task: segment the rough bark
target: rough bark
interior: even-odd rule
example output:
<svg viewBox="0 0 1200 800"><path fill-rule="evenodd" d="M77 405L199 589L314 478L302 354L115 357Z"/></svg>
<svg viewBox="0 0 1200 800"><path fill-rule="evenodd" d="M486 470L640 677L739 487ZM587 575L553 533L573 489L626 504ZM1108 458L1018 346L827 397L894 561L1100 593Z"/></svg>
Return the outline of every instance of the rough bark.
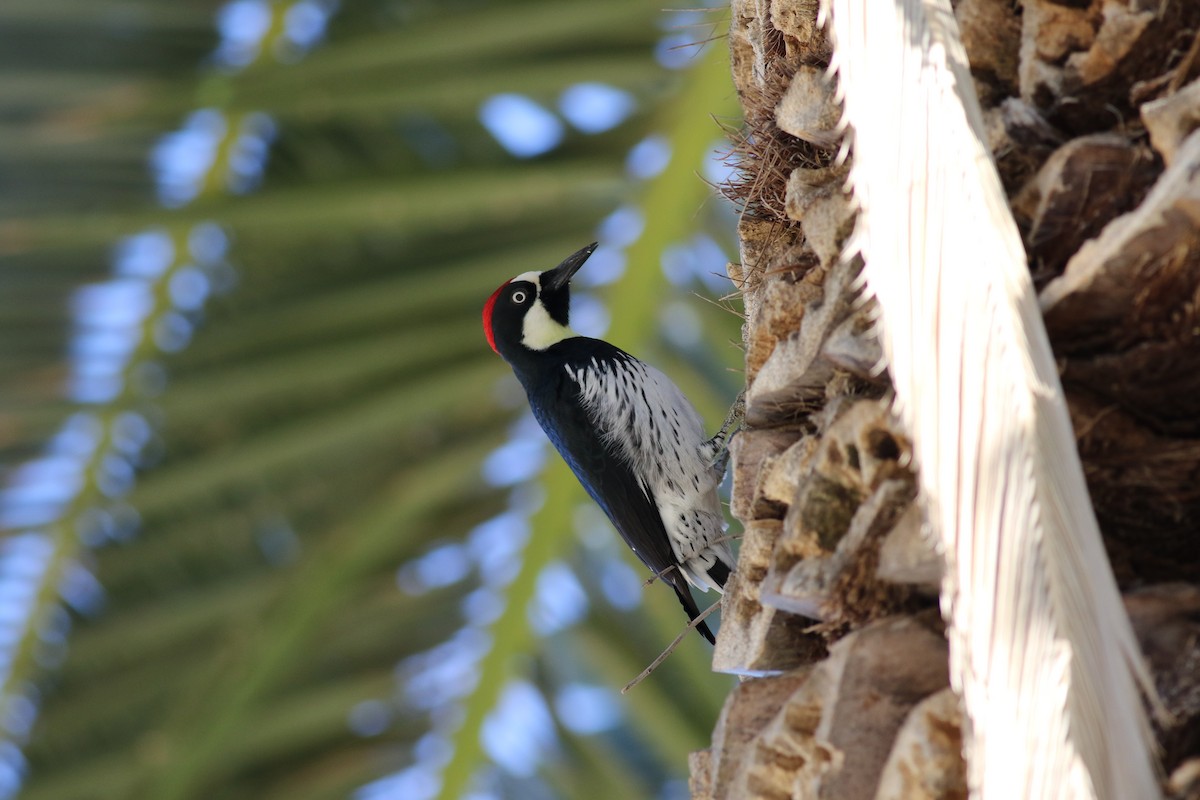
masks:
<svg viewBox="0 0 1200 800"><path fill-rule="evenodd" d="M735 84L745 109L742 174L728 190L743 206L740 261L729 269L746 302L747 429L734 443L733 513L747 529L739 566L727 594L713 667L748 676L728 700L711 749L693 760L693 797L708 800L755 798L965 798L958 705L947 687L945 653L936 614L940 560L923 537L905 436L888 413L888 384L872 332L872 307L858 298L854 266L839 265L838 254L854 223L838 149L836 94L823 80L830 53L813 0L734 0L730 43ZM1069 401L1078 445L1107 548L1160 693L1176 720L1158 731L1169 796L1200 797L1200 467L1200 153L1200 4L1155 1L960 0L955 9L989 127L990 145L1018 221Z"/></svg>

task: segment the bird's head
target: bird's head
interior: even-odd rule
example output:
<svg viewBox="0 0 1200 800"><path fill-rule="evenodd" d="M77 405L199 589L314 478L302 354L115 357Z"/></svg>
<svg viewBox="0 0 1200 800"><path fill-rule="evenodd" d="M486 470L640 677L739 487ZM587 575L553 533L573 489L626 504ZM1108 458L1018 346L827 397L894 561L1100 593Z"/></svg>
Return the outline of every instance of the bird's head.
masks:
<svg viewBox="0 0 1200 800"><path fill-rule="evenodd" d="M516 276L499 287L485 303L482 317L485 334L492 349L508 360L522 352L545 350L555 343L578 335L569 328L569 281L596 249L598 243L593 243L576 252L552 269L541 272L532 271Z"/></svg>

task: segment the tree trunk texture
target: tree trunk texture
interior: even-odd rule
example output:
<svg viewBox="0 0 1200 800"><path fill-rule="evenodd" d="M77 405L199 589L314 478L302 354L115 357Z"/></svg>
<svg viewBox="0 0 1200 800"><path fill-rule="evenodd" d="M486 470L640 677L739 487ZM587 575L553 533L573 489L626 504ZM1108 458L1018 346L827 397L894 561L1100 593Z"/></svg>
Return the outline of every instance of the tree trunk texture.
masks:
<svg viewBox="0 0 1200 800"><path fill-rule="evenodd" d="M744 526L739 565L727 588L713 668L746 677L727 700L709 749L692 755L692 793L694 800L966 798L960 706L948 683L947 650L937 603L942 558L927 546L906 436L889 412L890 388L873 328L873 306L859 297L858 265L838 258L854 224L853 204L843 191L847 168L838 158L841 113L827 73L831 47L817 19L819 0L733 0L730 39L733 75L747 120L736 145L740 174L726 190L743 208L740 262L728 268L746 303L747 429L734 439L732 513ZM1110 559L1160 695L1174 719L1157 725L1165 796L1200 799L1200 57L1200 3L1184 0L959 0L955 12L987 121L991 148L1025 246L1067 397L1084 470Z"/></svg>

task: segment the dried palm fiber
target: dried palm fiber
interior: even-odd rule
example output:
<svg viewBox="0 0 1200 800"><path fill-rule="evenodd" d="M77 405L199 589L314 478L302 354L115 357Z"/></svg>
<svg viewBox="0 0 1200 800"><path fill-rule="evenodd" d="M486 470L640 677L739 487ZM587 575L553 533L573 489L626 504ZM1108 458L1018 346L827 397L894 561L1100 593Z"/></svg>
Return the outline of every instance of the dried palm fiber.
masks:
<svg viewBox="0 0 1200 800"><path fill-rule="evenodd" d="M854 157L849 179L860 214L846 254L861 253L867 290L879 300L879 330L896 394L895 409L912 436L928 517L946 562L941 605L950 624L951 676L970 721L966 749L971 797L991 800L1125 799L1158 797L1150 730L1136 686L1153 691L1108 563L1086 488L1062 392L1018 234L985 142L983 122L949 0L825 0L835 50L832 61Z"/></svg>

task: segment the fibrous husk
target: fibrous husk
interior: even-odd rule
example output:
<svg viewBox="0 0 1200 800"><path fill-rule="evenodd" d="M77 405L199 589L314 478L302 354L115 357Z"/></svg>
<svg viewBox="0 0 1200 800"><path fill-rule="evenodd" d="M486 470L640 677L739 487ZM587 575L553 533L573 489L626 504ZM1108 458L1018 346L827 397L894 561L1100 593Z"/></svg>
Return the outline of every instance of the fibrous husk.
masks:
<svg viewBox="0 0 1200 800"><path fill-rule="evenodd" d="M779 129L802 141L824 148L834 147L841 138L840 126L841 112L824 69L810 66L801 65L793 74L787 88L775 109L775 120Z"/></svg>
<svg viewBox="0 0 1200 800"><path fill-rule="evenodd" d="M1067 358L1062 382L1078 385L1129 410L1161 433L1200 434L1200 181L1200 130L1186 138L1173 165L1164 172L1142 203L1134 210L1111 221L1097 238L1088 242L1069 260L1064 273L1042 291L1040 300L1047 327L1059 355Z"/></svg>
<svg viewBox="0 0 1200 800"><path fill-rule="evenodd" d="M1169 167L1175 162L1177 151L1185 139L1200 126L1200 80L1195 80L1179 91L1142 105L1140 110L1141 118L1149 134L1151 143Z"/></svg>
<svg viewBox="0 0 1200 800"><path fill-rule="evenodd" d="M692 800L715 800L729 797L742 765L756 756L756 739L772 721L780 709L808 679L812 671L811 665L778 676L745 680L735 687L726 700L713 732L712 743L711 758L705 763L695 764L692 771L693 779ZM697 783L708 792L704 795L697 791ZM697 781L697 767L704 772Z"/></svg>
<svg viewBox="0 0 1200 800"><path fill-rule="evenodd" d="M803 288L793 289L786 285L765 288L764 299L787 291L795 295L797 304L769 318L770 324L751 327L751 351L746 359L749 377L746 399L748 424L757 425L802 417L821 407L834 373L839 367L855 360L850 342L839 339L840 364L831 360L825 346L834 331L852 315L869 316L870 310L858 301L857 263L837 263L828 274L823 270L809 274L813 280L804 283ZM873 327L867 322L861 322L850 329L859 333L858 361L870 359L877 351ZM772 346L767 358L751 371L752 360L757 361L755 342L770 337Z"/></svg>
<svg viewBox="0 0 1200 800"><path fill-rule="evenodd" d="M748 386L753 384L759 371L774 351L778 343L797 330L809 304L822 296L821 286L824 275L820 270L818 259L795 232L779 228L776 224L744 218L739 226L742 236L742 261L737 273L740 278L739 286L746 301L746 366ZM752 425L765 424L747 393L747 422Z"/></svg>
<svg viewBox="0 0 1200 800"><path fill-rule="evenodd" d="M966 800L968 795L962 752L963 743L961 710L958 698L951 689L943 689L922 701L912 709L898 735L881 777L874 800Z"/></svg>
<svg viewBox="0 0 1200 800"><path fill-rule="evenodd" d="M1063 134L1052 126L1034 107L1018 98L1011 97L984 111L988 147L991 152L1007 194L1011 196L1024 186L1029 177L1037 171L1045 159L1064 139Z"/></svg>
<svg viewBox="0 0 1200 800"><path fill-rule="evenodd" d="M992 0L960 0L954 10L964 44L971 55L971 73L982 104L988 106L1017 93L1021 28L1021 19L1017 4Z"/></svg>
<svg viewBox="0 0 1200 800"><path fill-rule="evenodd" d="M878 578L881 543L893 530L904 513L912 504L915 489L910 480L893 480L885 483L854 508L853 513L833 552L823 556L805 558L784 571L780 569L786 560L777 558L763 583L761 594L763 602L837 626L859 623L888 614L902 607L910 595L906 589Z"/></svg>
<svg viewBox="0 0 1200 800"><path fill-rule="evenodd" d="M1200 518L1200 440L1161 436L1114 403L1078 389L1068 394L1070 411L1085 474L1118 584L1126 587L1142 585L1148 581L1172 581L1200 575L1200 549L1197 545L1197 522Z"/></svg>
<svg viewBox="0 0 1200 800"><path fill-rule="evenodd" d="M895 524L890 533L885 536L879 548L879 558L877 576L880 580L894 584L909 585L925 594L936 596L939 591L944 568L942 556L938 553L933 538L925 528L924 515L919 503L912 503Z"/></svg>
<svg viewBox="0 0 1200 800"><path fill-rule="evenodd" d="M836 264L845 241L853 230L854 210L845 191L845 179L848 171L845 165L818 168L798 168L792 171L786 188L785 207L789 217L802 223L806 242L816 254L822 267L829 269Z"/></svg>
<svg viewBox="0 0 1200 800"><path fill-rule="evenodd" d="M905 589L878 579L879 547L912 502L915 490L911 473L903 464L908 458L907 442L893 430L894 422L884 402L871 400L833 402L821 416L831 421L818 420L822 436L811 457L800 465L781 458L776 465L802 469L784 520L783 534L776 544L773 560L759 592L763 602L837 626L858 623L887 614L903 605L910 593Z"/></svg>
<svg viewBox="0 0 1200 800"><path fill-rule="evenodd" d="M742 466L734 475L731 493L730 511L735 517L742 520L771 519L781 519L786 511L786 498L777 497L765 487L768 477L776 472L775 467L781 455L797 444L802 432L792 428L760 428L741 431L730 444L731 457Z"/></svg>
<svg viewBox="0 0 1200 800"><path fill-rule="evenodd" d="M1157 724L1162 763L1167 772L1174 771L1190 758L1200 753L1200 584L1176 582L1149 587L1126 595L1125 605L1154 678L1159 695L1170 716Z"/></svg>
<svg viewBox="0 0 1200 800"><path fill-rule="evenodd" d="M880 620L846 637L834 645L827 660L776 678L743 683L730 695L714 735L713 756L705 783L713 788L708 800L742 800L746 798L827 798L831 800L872 800L894 749L901 728L914 728L909 713L926 698L947 688L946 643L937 627L908 617ZM938 739L925 748L941 752L947 731L930 729ZM903 739L905 750L914 748L914 732Z"/></svg>
<svg viewBox="0 0 1200 800"><path fill-rule="evenodd" d="M729 578L722 601L722 624L718 632L712 665L714 671L751 676L778 674L814 661L824 655L824 643L819 636L809 631L812 621L765 605L761 602L760 587L771 561L771 552L783 526L779 520L756 520L746 525L739 554L737 570Z"/></svg>
<svg viewBox="0 0 1200 800"><path fill-rule="evenodd" d="M1052 0L1024 0L1023 6L1020 84L1021 97L1044 112L1054 125L1076 134L1106 129L1136 116L1136 99L1130 87L1153 82L1177 64L1200 24L1200 4L1188 2L1149 3L1142 0L1109 0L1086 3L1059 3Z"/></svg>
<svg viewBox="0 0 1200 800"><path fill-rule="evenodd" d="M1085 241L1098 234L1112 218L1133 209L1141 200L1160 172L1155 157L1147 146L1130 141L1129 137L1113 133L1100 133L1075 138L1056 150L1013 200L1014 214L1023 233L1027 252L1037 280L1044 281L1060 274L1067 261Z"/></svg>

